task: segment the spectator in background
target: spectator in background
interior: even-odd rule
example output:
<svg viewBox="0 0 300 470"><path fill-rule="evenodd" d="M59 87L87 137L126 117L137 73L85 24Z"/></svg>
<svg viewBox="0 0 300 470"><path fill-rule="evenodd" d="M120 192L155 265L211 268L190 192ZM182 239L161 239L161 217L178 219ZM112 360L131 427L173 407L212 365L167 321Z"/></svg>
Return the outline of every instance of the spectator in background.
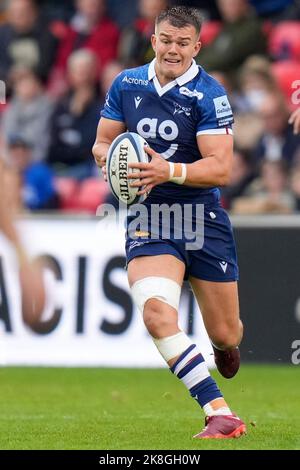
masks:
<svg viewBox="0 0 300 470"><path fill-rule="evenodd" d="M249 214L272 213L279 213L283 214L292 213L295 208L295 198L288 186L289 181L288 178L287 165L282 161L272 161L264 160L261 165L261 175L251 183L246 192L244 197L237 198L233 203L232 208L232 212L236 214Z"/></svg>
<svg viewBox="0 0 300 470"><path fill-rule="evenodd" d="M299 138L293 134L293 130L288 124L289 111L282 95L275 92L271 92L261 102L259 110L259 117L263 120L264 124L263 134L254 152L254 155L257 161L265 159L272 161L284 160L288 165L292 164L294 158L300 145Z"/></svg>
<svg viewBox="0 0 300 470"><path fill-rule="evenodd" d="M54 209L57 207L57 200L56 193L54 188L52 171L42 162L34 162L32 158L32 147L30 142L25 139L22 135L12 135L9 140L9 145L8 162L10 167L19 175L22 201L24 207L32 211L36 211Z"/></svg>
<svg viewBox="0 0 300 470"><path fill-rule="evenodd" d="M253 12L247 0L218 0L217 4L221 14L224 24L223 28L211 44L201 50L197 60L206 70L214 70L234 73L237 68L241 66L247 57L253 54L264 54L266 49L266 42L262 30L260 21Z"/></svg>
<svg viewBox="0 0 300 470"><path fill-rule="evenodd" d="M233 164L230 181L229 185L225 187L221 188L221 194L223 207L230 210L233 200L238 197L242 196L249 184L251 183L255 176L255 171L253 162L251 156L248 152L236 149L235 149L234 153Z"/></svg>
<svg viewBox="0 0 300 470"><path fill-rule="evenodd" d="M107 63L117 58L117 52L119 36L119 31L116 25L105 15L106 11L106 0L76 0L76 12L72 19L69 27L68 27L60 46L56 65L57 69L63 73L66 69L69 56L75 51L81 48L89 49L94 52L98 59L98 65L99 69L103 68Z"/></svg>
<svg viewBox="0 0 300 470"><path fill-rule="evenodd" d="M3 0L0 5L0 24L4 22L6 20L6 16L7 2L6 0Z"/></svg>
<svg viewBox="0 0 300 470"><path fill-rule="evenodd" d="M67 73L70 89L64 98L57 105L52 117L51 124L51 143L48 156L48 162L51 166L57 175L70 177L81 179L89 177L94 174L95 168L91 152L98 123L100 114L100 101L97 87L98 83L98 76L97 72L98 68L97 58L93 52L87 49L83 49L74 52L69 58Z"/></svg>
<svg viewBox="0 0 300 470"><path fill-rule="evenodd" d="M120 0L109 0L107 6L109 15L117 24L121 29L123 29L132 24L137 14L137 0L122 0L122 8L120 8Z"/></svg>
<svg viewBox="0 0 300 470"><path fill-rule="evenodd" d="M46 296L41 264L37 261L32 261L27 254L20 239L18 232L15 226L14 216L19 204L19 189L17 180L14 173L4 167L3 162L0 160L0 231L11 244L14 249L19 266L19 278L21 291L22 313L24 322L29 325L33 325L40 320L41 315L45 306Z"/></svg>
<svg viewBox="0 0 300 470"><path fill-rule="evenodd" d="M53 110L53 104L44 92L43 84L36 73L28 69L19 67L14 69L14 86L12 99L8 106L3 113L2 130L3 141L5 145L10 135L19 134L23 135L32 145L32 154L35 161L45 160L48 150L50 134L49 129L49 125L51 114Z"/></svg>
<svg viewBox="0 0 300 470"><path fill-rule="evenodd" d="M106 65L100 77L100 91L101 97L100 95L101 104L103 104L104 106L106 95L112 84L117 75L123 71L124 67L121 63L117 61L113 61Z"/></svg>
<svg viewBox="0 0 300 470"><path fill-rule="evenodd" d="M159 13L166 8L168 4L168 0L139 0L138 4L139 16L134 22L134 25L124 30L121 36L119 50L119 58L125 67L134 67L142 65L151 61L154 57L154 52L151 45L151 37L155 29L155 20Z"/></svg>
<svg viewBox="0 0 300 470"><path fill-rule="evenodd" d="M16 65L21 65L35 70L42 79L46 81L55 58L57 43L56 39L49 30L47 25L43 24L39 15L37 4L34 0L9 0L7 12L7 22L0 26L0 79L7 81L12 67Z"/></svg>
<svg viewBox="0 0 300 470"><path fill-rule="evenodd" d="M259 109L262 101L270 92L281 94L277 84L277 83L272 73L270 61L266 58L262 56L250 56L245 62L240 70L239 79L239 101L240 107L235 111L240 112L252 112L256 113Z"/></svg>

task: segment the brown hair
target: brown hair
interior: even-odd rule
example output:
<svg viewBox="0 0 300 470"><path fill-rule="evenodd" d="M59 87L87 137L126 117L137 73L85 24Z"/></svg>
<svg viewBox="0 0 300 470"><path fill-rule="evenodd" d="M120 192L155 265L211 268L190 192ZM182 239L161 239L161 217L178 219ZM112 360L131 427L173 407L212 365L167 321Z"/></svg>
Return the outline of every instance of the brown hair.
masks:
<svg viewBox="0 0 300 470"><path fill-rule="evenodd" d="M156 19L156 26L162 22L167 21L173 26L178 28L182 28L188 25L193 25L199 35L200 33L203 20L198 10L197 9L183 6L175 6L162 11Z"/></svg>

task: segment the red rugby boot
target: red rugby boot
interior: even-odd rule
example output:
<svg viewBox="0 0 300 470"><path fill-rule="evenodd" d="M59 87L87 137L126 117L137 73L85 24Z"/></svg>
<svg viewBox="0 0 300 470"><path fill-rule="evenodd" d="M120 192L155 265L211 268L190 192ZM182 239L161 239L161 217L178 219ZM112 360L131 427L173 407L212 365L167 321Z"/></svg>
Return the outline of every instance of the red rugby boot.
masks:
<svg viewBox="0 0 300 470"><path fill-rule="evenodd" d="M210 416L205 418L205 427L203 431L192 437L201 439L203 438L207 439L210 438L214 439L237 438L246 434L246 425L241 419L234 415L218 415L214 416Z"/></svg>

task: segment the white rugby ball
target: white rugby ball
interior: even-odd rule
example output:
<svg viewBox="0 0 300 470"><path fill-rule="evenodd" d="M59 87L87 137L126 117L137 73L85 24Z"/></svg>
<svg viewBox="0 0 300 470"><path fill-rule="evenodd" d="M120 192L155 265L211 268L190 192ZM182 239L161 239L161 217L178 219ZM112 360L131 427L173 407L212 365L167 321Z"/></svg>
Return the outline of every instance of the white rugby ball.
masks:
<svg viewBox="0 0 300 470"><path fill-rule="evenodd" d="M127 177L132 171L139 172L139 170L128 168L129 163L135 163L139 162L146 163L150 162L148 156L144 150L144 147L148 145L146 141L139 134L131 132L125 132L117 137L111 144L108 152L106 165L107 171L107 178L112 192L117 199L129 206L130 205L142 202L146 199L147 195L138 196L137 193L143 187L130 187L130 183L137 180L128 180Z"/></svg>

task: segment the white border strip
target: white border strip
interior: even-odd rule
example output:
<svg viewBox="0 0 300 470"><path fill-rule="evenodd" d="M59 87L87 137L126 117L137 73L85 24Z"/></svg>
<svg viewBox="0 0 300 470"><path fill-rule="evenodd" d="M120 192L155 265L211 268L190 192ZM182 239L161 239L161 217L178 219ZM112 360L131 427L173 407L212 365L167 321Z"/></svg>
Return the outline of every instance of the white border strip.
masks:
<svg viewBox="0 0 300 470"><path fill-rule="evenodd" d="M265 229L272 228L282 229L295 228L300 228L300 216L296 214L294 215L236 215L232 215L229 213L230 220L235 228L261 228Z"/></svg>
<svg viewBox="0 0 300 470"><path fill-rule="evenodd" d="M221 128L219 129L209 129L197 132L197 136L200 135L206 135L204 134L211 135L221 135L228 134L233 135L233 132L231 128Z"/></svg>

